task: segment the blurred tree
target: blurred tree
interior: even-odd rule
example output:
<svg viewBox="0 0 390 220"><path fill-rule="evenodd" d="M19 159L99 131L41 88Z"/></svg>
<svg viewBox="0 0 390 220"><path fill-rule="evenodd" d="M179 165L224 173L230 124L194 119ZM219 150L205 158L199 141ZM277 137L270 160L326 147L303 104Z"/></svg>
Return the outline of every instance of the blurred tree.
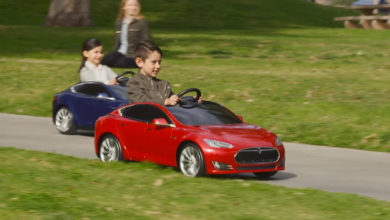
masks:
<svg viewBox="0 0 390 220"><path fill-rule="evenodd" d="M49 26L92 26L93 22L90 15L90 0L51 0L51 2L46 20L46 25Z"/></svg>

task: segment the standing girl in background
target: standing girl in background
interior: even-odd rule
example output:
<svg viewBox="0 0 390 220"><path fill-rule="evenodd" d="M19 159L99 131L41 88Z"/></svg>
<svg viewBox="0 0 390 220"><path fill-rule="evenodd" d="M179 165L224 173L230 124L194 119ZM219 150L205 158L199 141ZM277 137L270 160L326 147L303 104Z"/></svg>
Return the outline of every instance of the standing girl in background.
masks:
<svg viewBox="0 0 390 220"><path fill-rule="evenodd" d="M96 81L111 85L116 84L116 80L115 78L117 75L108 67L104 65L100 64L103 57L103 47L101 43L98 39L94 38L90 38L85 40L82 46L82 50L81 54L82 56L82 60L81 65L79 69L80 75L80 82L91 81Z"/></svg>
<svg viewBox="0 0 390 220"><path fill-rule="evenodd" d="M104 57L102 64L112 67L129 68L136 68L135 59L135 49L138 44L142 41L150 41L150 34L148 25L144 17L141 13L141 6L139 0L122 0L120 6L119 13L116 21L115 30L116 30L115 35L115 51L111 53Z"/></svg>

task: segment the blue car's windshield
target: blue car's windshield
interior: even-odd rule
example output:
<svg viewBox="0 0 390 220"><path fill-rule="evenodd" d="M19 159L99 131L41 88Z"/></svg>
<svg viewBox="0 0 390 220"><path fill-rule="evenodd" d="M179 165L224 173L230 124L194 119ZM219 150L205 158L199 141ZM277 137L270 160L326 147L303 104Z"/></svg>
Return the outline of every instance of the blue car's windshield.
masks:
<svg viewBox="0 0 390 220"><path fill-rule="evenodd" d="M204 101L195 107L191 108L183 108L178 105L173 107L166 107L176 118L178 120L183 124L190 125L209 125L232 124L237 124L242 122L239 118L230 111L224 107L218 104L213 102Z"/></svg>
<svg viewBox="0 0 390 220"><path fill-rule="evenodd" d="M109 86L110 90L115 93L116 97L120 99L129 99L128 93L126 88L118 85L111 85L113 86Z"/></svg>

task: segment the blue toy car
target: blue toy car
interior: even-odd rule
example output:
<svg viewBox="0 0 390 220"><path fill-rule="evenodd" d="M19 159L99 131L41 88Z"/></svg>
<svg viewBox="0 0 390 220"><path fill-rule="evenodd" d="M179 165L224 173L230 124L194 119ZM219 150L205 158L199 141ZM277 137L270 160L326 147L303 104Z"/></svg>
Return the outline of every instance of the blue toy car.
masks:
<svg viewBox="0 0 390 220"><path fill-rule="evenodd" d="M358 6L368 5L383 4L388 4L387 1L388 0L381 0L377 1L371 0L357 0L351 5Z"/></svg>
<svg viewBox="0 0 390 220"><path fill-rule="evenodd" d="M130 74L134 75L134 72L130 71L126 71L116 77L119 85L106 85L102 83L90 81L91 82L80 82L57 94L53 97L52 116L54 124L60 133L65 134L71 134L81 130L88 130L93 131L95 126L95 122L99 117L107 114L119 107L130 103L127 91L125 86L129 78L123 75Z"/></svg>

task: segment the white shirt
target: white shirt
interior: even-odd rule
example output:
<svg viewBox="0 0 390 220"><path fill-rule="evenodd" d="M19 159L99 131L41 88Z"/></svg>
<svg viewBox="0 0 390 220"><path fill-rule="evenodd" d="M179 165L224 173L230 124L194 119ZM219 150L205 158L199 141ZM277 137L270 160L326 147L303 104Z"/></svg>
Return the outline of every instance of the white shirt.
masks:
<svg viewBox="0 0 390 220"><path fill-rule="evenodd" d="M120 47L118 48L118 52L124 54L122 55L126 55L128 47L128 36L127 38L129 24L133 21L133 18L130 18L130 19L127 23L125 18L124 20L123 18L121 28L120 43Z"/></svg>
<svg viewBox="0 0 390 220"><path fill-rule="evenodd" d="M109 84L107 83L118 75L110 69L108 66L99 64L97 68L95 65L88 61L86 61L84 66L80 71L80 80L81 82L90 81L96 81L101 82L105 84Z"/></svg>

